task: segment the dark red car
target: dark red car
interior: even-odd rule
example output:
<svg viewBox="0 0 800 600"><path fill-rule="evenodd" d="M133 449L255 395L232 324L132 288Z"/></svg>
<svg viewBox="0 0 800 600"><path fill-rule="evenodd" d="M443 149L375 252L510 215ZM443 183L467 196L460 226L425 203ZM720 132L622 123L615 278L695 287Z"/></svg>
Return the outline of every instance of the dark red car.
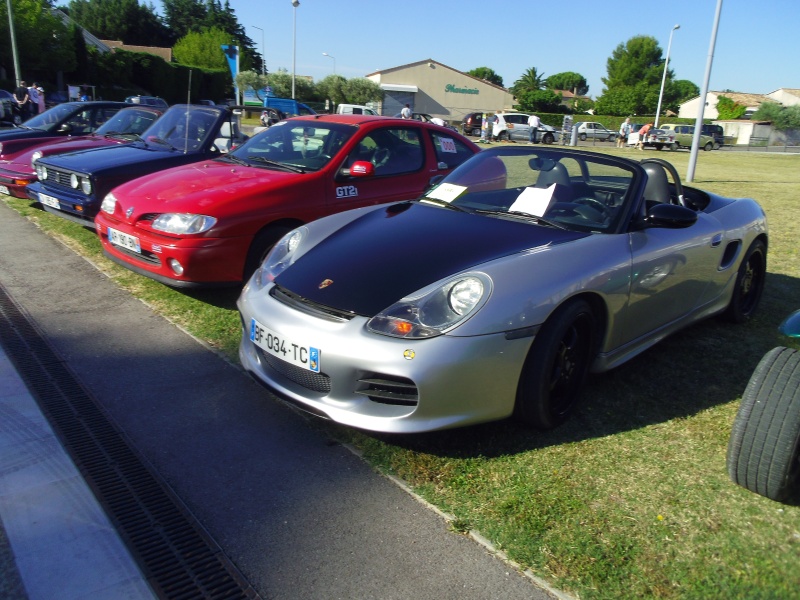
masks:
<svg viewBox="0 0 800 600"><path fill-rule="evenodd" d="M38 178L33 163L40 158L48 156L81 150L131 142L137 140L141 134L163 114L163 110L153 107L137 106L120 110L93 133L85 136L44 138L41 144L35 145L15 154L10 160L0 160L0 194L10 195L19 198L27 198L25 187Z"/></svg>
<svg viewBox="0 0 800 600"><path fill-rule="evenodd" d="M273 244L289 230L320 217L350 209L418 197L429 185L433 177L446 174L480 150L475 144L454 131L425 122L359 115L317 115L293 118L274 124L225 156L148 175L119 186L107 195L94 222L106 255L123 266L174 287L191 287L240 284L254 271Z"/></svg>

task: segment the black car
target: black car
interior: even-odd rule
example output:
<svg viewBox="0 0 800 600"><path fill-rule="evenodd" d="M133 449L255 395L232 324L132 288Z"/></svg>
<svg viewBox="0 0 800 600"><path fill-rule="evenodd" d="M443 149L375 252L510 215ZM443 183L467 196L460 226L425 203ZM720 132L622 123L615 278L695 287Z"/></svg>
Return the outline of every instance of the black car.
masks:
<svg viewBox="0 0 800 600"><path fill-rule="evenodd" d="M138 141L125 145L92 149L42 158L35 162L38 181L27 186L27 196L41 204L46 211L90 227L106 195L115 187L130 180L161 170L219 156L247 139L240 131L238 116L234 111L237 107L216 107L193 105L175 105L143 133Z"/></svg>
<svg viewBox="0 0 800 600"><path fill-rule="evenodd" d="M0 90L0 123L12 125L19 125L22 121L16 100L12 94L5 90Z"/></svg>
<svg viewBox="0 0 800 600"><path fill-rule="evenodd" d="M92 133L119 110L129 105L121 102L103 101L71 102L58 105L30 118L19 126L9 129L0 130L0 143L3 147L0 151L0 158L4 158L4 154L8 151L18 152L23 149L37 144L41 138L65 137L77 135L87 135Z"/></svg>
<svg viewBox="0 0 800 600"><path fill-rule="evenodd" d="M466 115L463 117L461 125L463 135L481 136L482 114L484 113L478 112L473 112Z"/></svg>

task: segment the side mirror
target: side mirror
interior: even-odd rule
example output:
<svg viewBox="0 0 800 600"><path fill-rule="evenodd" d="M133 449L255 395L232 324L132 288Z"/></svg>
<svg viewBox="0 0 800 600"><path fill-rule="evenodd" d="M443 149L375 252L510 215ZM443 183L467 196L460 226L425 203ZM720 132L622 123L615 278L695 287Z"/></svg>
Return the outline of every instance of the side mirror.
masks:
<svg viewBox="0 0 800 600"><path fill-rule="evenodd" d="M72 126L68 123L64 123L59 127L58 131L59 133L63 133L68 134L73 131L73 130Z"/></svg>
<svg viewBox="0 0 800 600"><path fill-rule="evenodd" d="M653 206L648 212L645 222L649 227L659 227L676 229L689 227L697 222L697 213L687 207L671 204L660 203Z"/></svg>
<svg viewBox="0 0 800 600"><path fill-rule="evenodd" d="M370 161L355 161L349 169L344 169L343 174L361 178L362 177L369 177L374 176L375 171L375 167Z"/></svg>

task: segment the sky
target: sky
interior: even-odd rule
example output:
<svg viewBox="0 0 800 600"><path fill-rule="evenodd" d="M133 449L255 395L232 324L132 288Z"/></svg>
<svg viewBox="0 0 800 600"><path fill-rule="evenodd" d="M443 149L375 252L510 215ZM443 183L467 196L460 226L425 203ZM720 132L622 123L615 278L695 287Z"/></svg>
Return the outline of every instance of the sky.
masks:
<svg viewBox="0 0 800 600"><path fill-rule="evenodd" d="M295 73L318 81L334 72L348 79L403 65L429 59L463 72L483 66L493 69L508 88L532 66L545 77L570 70L586 77L591 98L602 95L608 60L615 48L638 34L656 37L665 56L674 24L681 27L674 31L668 64L677 79L686 79L703 88L708 61L713 58L708 90L766 94L781 88L800 89L800 0L723 0L714 50L710 46L718 0L460 0L302 0L296 9L289 0L229 0L231 8L258 50L264 54L269 72L284 68L291 74L295 39Z"/></svg>

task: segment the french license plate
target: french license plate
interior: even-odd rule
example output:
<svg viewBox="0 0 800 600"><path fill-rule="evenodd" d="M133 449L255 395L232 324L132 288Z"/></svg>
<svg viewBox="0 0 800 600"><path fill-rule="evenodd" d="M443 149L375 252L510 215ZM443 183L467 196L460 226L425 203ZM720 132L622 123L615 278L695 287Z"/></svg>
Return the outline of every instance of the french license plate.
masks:
<svg viewBox="0 0 800 600"><path fill-rule="evenodd" d="M141 253L140 240L136 237L108 227L108 239L113 244L137 253Z"/></svg>
<svg viewBox="0 0 800 600"><path fill-rule="evenodd" d="M60 203L58 199L47 194L39 193L39 201L41 204L49 206L56 209L60 209Z"/></svg>
<svg viewBox="0 0 800 600"><path fill-rule="evenodd" d="M250 340L265 351L295 366L315 372L320 372L320 349L296 343L273 331L252 317L250 331Z"/></svg>
<svg viewBox="0 0 800 600"><path fill-rule="evenodd" d="M0 194L9 195L10 195L9 188L3 185L0 185Z"/></svg>

